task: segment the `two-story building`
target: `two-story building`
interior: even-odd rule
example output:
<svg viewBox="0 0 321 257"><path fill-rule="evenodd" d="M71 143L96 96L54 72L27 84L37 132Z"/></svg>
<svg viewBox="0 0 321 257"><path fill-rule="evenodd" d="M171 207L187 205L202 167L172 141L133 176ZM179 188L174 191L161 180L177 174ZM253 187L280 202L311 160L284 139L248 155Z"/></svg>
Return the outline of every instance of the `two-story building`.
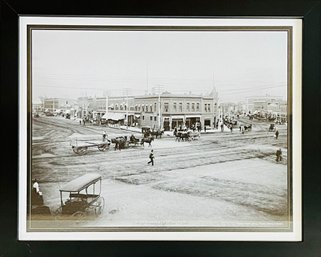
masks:
<svg viewBox="0 0 321 257"><path fill-rule="evenodd" d="M217 118L217 95L215 92L207 96L188 94L172 94L168 92L165 92L159 95L153 95L135 96L135 113L140 115L140 122L141 126L149 126L153 128L160 128L166 130L171 130L177 127L184 126L191 127L199 123L203 126L211 127Z"/></svg>

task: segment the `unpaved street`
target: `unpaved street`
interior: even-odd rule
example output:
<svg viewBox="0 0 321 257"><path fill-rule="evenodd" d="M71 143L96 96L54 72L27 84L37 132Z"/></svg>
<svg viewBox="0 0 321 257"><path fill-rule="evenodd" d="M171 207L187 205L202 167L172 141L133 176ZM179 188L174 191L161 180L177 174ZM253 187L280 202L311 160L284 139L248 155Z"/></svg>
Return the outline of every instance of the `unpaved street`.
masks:
<svg viewBox="0 0 321 257"><path fill-rule="evenodd" d="M103 175L102 195L107 201L102 215L95 219L81 222L74 222L76 226L102 227L137 226L199 226L222 227L286 227L288 218L288 199L287 148L286 126L279 126L280 135L278 139L273 138L273 132L268 132L268 123L254 123L252 131L242 134L237 130L202 134L198 140L187 142L177 142L173 137L165 136L152 142L152 147L137 145L120 151L111 148L103 153L95 147L90 147L87 155L78 155L73 152L70 144L76 139L101 140L104 129L110 139L118 135L130 136L132 132L115 128L79 124L76 120L70 120L59 117L40 117L33 120L32 126L32 178L37 178L44 196L45 203L53 211L59 207L59 188L67 182L86 173L94 172ZM281 163L275 163L275 152L281 146L284 157ZM155 166L147 165L150 149L154 150Z"/></svg>

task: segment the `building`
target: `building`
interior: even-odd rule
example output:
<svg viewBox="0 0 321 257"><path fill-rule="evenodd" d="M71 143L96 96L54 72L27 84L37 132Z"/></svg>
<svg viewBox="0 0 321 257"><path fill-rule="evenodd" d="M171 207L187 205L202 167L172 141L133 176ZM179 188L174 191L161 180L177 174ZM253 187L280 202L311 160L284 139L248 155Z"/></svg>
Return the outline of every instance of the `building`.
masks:
<svg viewBox="0 0 321 257"><path fill-rule="evenodd" d="M280 120L281 118L283 122L286 122L287 118L287 101L282 99L282 97L281 97L262 96L264 97L256 97L248 98L247 101L247 109L248 113L255 114L261 116L262 118L266 118Z"/></svg>
<svg viewBox="0 0 321 257"><path fill-rule="evenodd" d="M159 95L152 94L154 95L136 96L135 99L135 113L140 115L140 122L141 126L149 126L153 128L160 128L166 130L171 130L182 126L191 127L199 122L202 127L205 126L212 127L217 118L217 96L216 91L207 96L188 94L172 94L168 92L165 92Z"/></svg>
<svg viewBox="0 0 321 257"><path fill-rule="evenodd" d="M44 111L46 113L66 113L66 112L74 114L76 111L75 107L77 106L77 101L73 99L59 98L43 98L42 103L42 111Z"/></svg>

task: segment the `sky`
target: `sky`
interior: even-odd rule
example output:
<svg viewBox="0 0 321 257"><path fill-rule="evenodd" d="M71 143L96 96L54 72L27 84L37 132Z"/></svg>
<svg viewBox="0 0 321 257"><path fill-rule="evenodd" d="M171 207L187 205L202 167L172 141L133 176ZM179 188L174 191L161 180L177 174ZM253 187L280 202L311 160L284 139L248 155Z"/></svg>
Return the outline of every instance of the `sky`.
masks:
<svg viewBox="0 0 321 257"><path fill-rule="evenodd" d="M34 30L32 36L32 83L33 101L37 102L42 97L50 97L77 98L83 96L125 95L127 91L130 95L140 95L152 92L152 88L159 86L172 93L179 93L208 94L214 86L218 93L220 102L237 102L245 100L247 97L268 95L286 98L287 70L287 37L286 32L266 31L255 32L243 31L213 31L207 32L189 31L93 31Z"/></svg>

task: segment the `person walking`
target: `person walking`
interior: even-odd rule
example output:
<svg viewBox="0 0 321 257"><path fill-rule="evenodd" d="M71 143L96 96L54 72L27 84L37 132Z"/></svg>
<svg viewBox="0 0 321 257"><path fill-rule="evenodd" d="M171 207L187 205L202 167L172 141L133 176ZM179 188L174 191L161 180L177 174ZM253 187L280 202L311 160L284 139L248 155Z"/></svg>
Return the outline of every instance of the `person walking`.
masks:
<svg viewBox="0 0 321 257"><path fill-rule="evenodd" d="M278 129L276 129L275 134L275 138L278 139L279 133Z"/></svg>
<svg viewBox="0 0 321 257"><path fill-rule="evenodd" d="M276 162L278 162L282 160L282 151L280 147L276 152Z"/></svg>
<svg viewBox="0 0 321 257"><path fill-rule="evenodd" d="M151 163L153 167L154 165L154 157L153 150L151 150L149 157L150 161L147 163L150 164Z"/></svg>
<svg viewBox="0 0 321 257"><path fill-rule="evenodd" d="M103 142L107 141L106 140L106 136L107 137L106 131L103 131Z"/></svg>

